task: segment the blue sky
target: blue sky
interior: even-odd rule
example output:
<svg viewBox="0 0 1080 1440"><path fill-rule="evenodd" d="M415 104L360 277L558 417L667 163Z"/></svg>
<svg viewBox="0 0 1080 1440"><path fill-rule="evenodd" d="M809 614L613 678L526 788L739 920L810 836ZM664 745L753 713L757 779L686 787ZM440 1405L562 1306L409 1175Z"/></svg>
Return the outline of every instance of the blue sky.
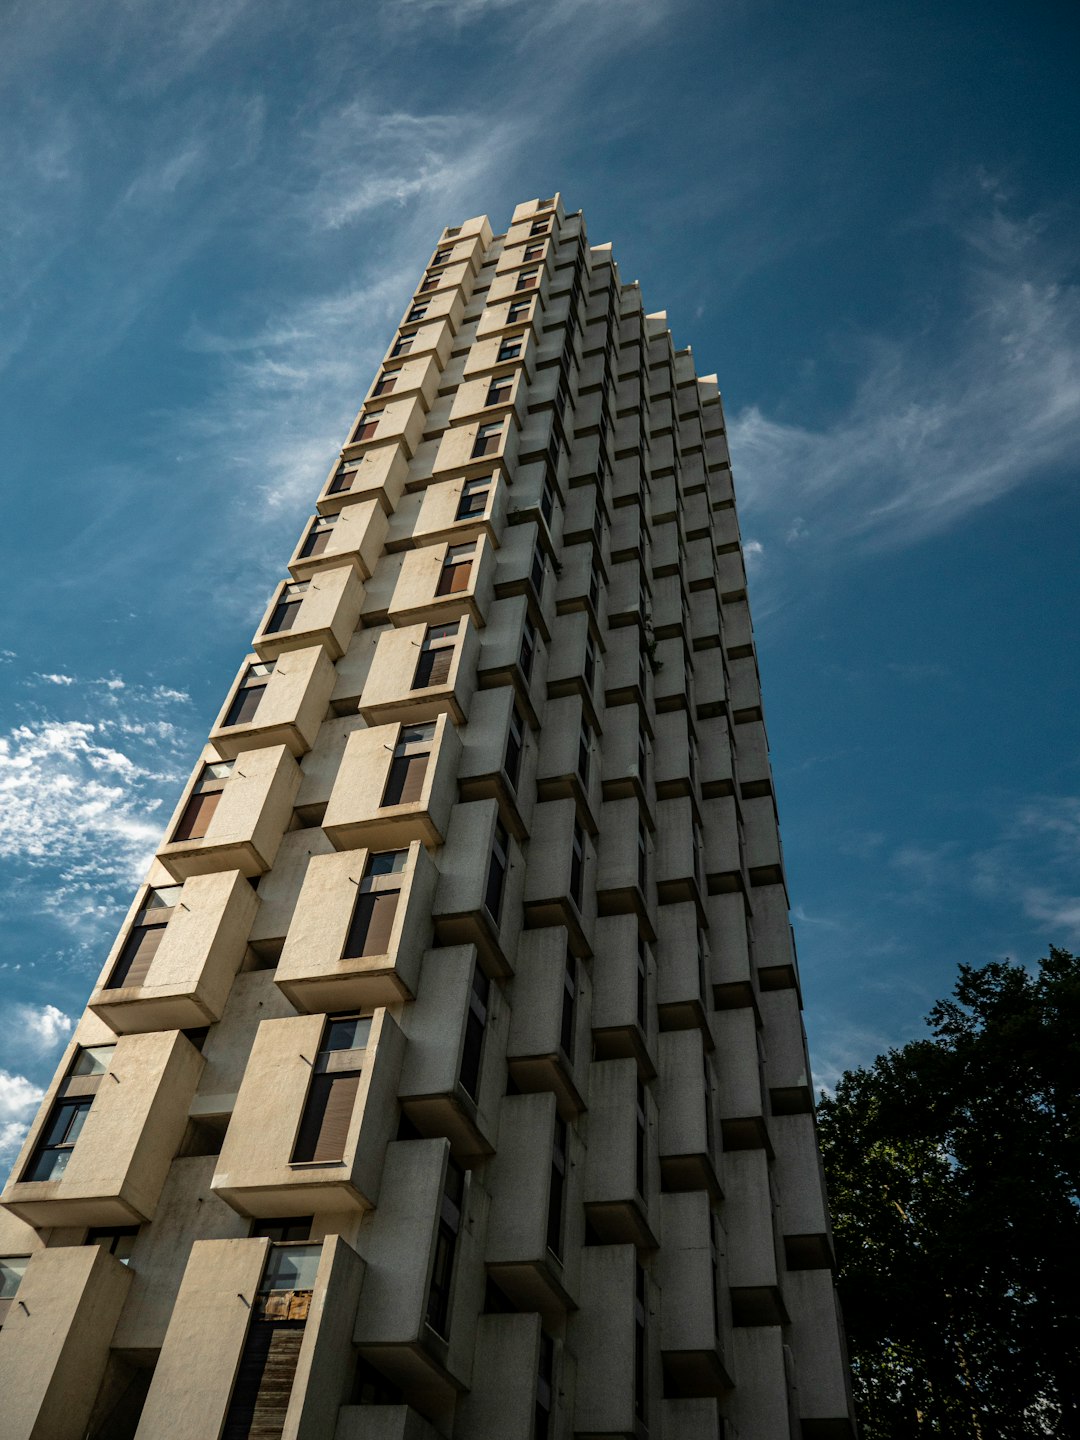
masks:
<svg viewBox="0 0 1080 1440"><path fill-rule="evenodd" d="M0 56L0 438L9 575L0 648L0 970L9 1002L0 1032L0 1138L10 1150L56 1057L414 280L443 224L486 211L501 228L517 201L559 189L671 326L725 393L815 1068L821 1081L913 1035L962 960L1023 959L1080 939L1080 774L1075 740L1080 312L1076 265L1078 17L1065 4L786 3L712 0L307 0L55 0L7 0Z"/></svg>

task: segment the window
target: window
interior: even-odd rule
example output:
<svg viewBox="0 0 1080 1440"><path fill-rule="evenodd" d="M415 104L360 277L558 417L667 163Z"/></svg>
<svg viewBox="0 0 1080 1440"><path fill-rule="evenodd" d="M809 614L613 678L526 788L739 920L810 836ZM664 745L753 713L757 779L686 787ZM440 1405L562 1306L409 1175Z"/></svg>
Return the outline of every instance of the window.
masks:
<svg viewBox="0 0 1080 1440"><path fill-rule="evenodd" d="M343 1160L371 1024L371 1017L347 1016L327 1017L322 1043L317 1055L292 1159L292 1164L314 1164Z"/></svg>
<svg viewBox="0 0 1080 1440"><path fill-rule="evenodd" d="M460 622L453 622L444 625L428 626L411 688L415 690L448 683L453 661Z"/></svg>
<svg viewBox="0 0 1080 1440"><path fill-rule="evenodd" d="M513 386L512 377L495 377L490 383L484 403L486 407L505 404L510 400Z"/></svg>
<svg viewBox="0 0 1080 1440"><path fill-rule="evenodd" d="M398 377L396 372L388 374L384 373L377 382L372 391L373 397L380 397L393 392Z"/></svg>
<svg viewBox="0 0 1080 1440"><path fill-rule="evenodd" d="M644 1200L646 1196L646 1164L647 1124L646 1091L642 1082L639 1078L636 1083L636 1139L635 1156L636 1172L635 1179L637 1192Z"/></svg>
<svg viewBox="0 0 1080 1440"><path fill-rule="evenodd" d="M482 515L486 512L491 485L491 477L486 476L467 480L463 484L455 518L461 520Z"/></svg>
<svg viewBox="0 0 1080 1440"><path fill-rule="evenodd" d="M647 1354L646 1335L646 1274L639 1262L636 1262L634 1318L635 1324L634 1385L635 1416L644 1423L647 1419L646 1375L647 1371L646 1358Z"/></svg>
<svg viewBox="0 0 1080 1440"><path fill-rule="evenodd" d="M337 513L331 515L315 517L308 531L300 551L300 558L309 558L323 553L326 549L334 528L338 524L340 517Z"/></svg>
<svg viewBox="0 0 1080 1440"><path fill-rule="evenodd" d="M414 337L411 335L406 335L398 338L390 352L390 358L396 358L409 353L414 343Z"/></svg>
<svg viewBox="0 0 1080 1440"><path fill-rule="evenodd" d="M574 1053L574 1027L575 1005L578 987L576 959L568 949L565 956L564 979L560 1023L560 1046L565 1057L572 1065Z"/></svg>
<svg viewBox="0 0 1080 1440"><path fill-rule="evenodd" d="M648 782L647 777L647 735L639 712L638 720L637 753L638 774L642 786L646 787Z"/></svg>
<svg viewBox="0 0 1080 1440"><path fill-rule="evenodd" d="M268 677L273 673L275 661L251 663L245 670L223 723L223 727L230 727L249 723L254 719L268 683Z"/></svg>
<svg viewBox="0 0 1080 1440"><path fill-rule="evenodd" d="M256 1220L252 1222L250 1233L251 1238L266 1238L279 1243L292 1243L307 1242L310 1238L313 1216Z"/></svg>
<svg viewBox="0 0 1080 1440"><path fill-rule="evenodd" d="M579 821L575 819L573 831L570 882L570 895L579 911L582 909L585 843L584 834Z"/></svg>
<svg viewBox="0 0 1080 1440"><path fill-rule="evenodd" d="M9 1256L0 1256L0 1326L1 1328L14 1300L30 1259L30 1255L11 1255Z"/></svg>
<svg viewBox="0 0 1080 1440"><path fill-rule="evenodd" d="M501 821L496 821L485 889L484 900L485 907L492 919L498 924L500 916L506 873L509 861L509 836Z"/></svg>
<svg viewBox="0 0 1080 1440"><path fill-rule="evenodd" d="M556 1113L550 1175L546 1239L547 1249L557 1257L562 1257L562 1230L565 1194L567 1131L566 1122Z"/></svg>
<svg viewBox="0 0 1080 1440"><path fill-rule="evenodd" d="M579 737L577 767L577 774L583 785L587 788L589 781L590 759L592 739L590 727L587 720L582 716L579 727Z"/></svg>
<svg viewBox="0 0 1080 1440"><path fill-rule="evenodd" d="M234 765L234 761L205 763L171 840L175 842L204 838L206 834Z"/></svg>
<svg viewBox="0 0 1080 1440"><path fill-rule="evenodd" d="M504 422L500 420L481 424L478 428L472 451L472 458L478 458L495 453L499 449L504 429Z"/></svg>
<svg viewBox="0 0 1080 1440"><path fill-rule="evenodd" d="M358 459L343 462L333 479L327 494L339 494L350 490L356 477L356 473L363 461Z"/></svg>
<svg viewBox="0 0 1080 1440"><path fill-rule="evenodd" d="M384 417L385 412L365 412L361 417L348 443L353 444L369 441L374 437L379 423Z"/></svg>
<svg viewBox="0 0 1080 1440"><path fill-rule="evenodd" d="M647 837L644 823L639 815L638 826L637 846L638 860L637 864L638 876L638 884L643 896L647 894Z"/></svg>
<svg viewBox="0 0 1080 1440"><path fill-rule="evenodd" d="M601 579L596 550L593 548L590 565L590 578L588 596L591 605L594 611L598 609Z"/></svg>
<svg viewBox="0 0 1080 1440"><path fill-rule="evenodd" d="M454 1160L448 1157L446 1179L440 1209L440 1216L426 1314L426 1323L442 1338L448 1338L450 1303L457 1239L460 1229L466 1184L465 1170Z"/></svg>
<svg viewBox="0 0 1080 1440"><path fill-rule="evenodd" d="M432 266L440 266L446 263L449 259L452 253L452 248L445 248L437 251L433 257L431 263Z"/></svg>
<svg viewBox="0 0 1080 1440"><path fill-rule="evenodd" d="M434 290L439 286L441 278L437 273L426 277L419 288L419 293L426 293Z"/></svg>
<svg viewBox="0 0 1080 1440"><path fill-rule="evenodd" d="M525 263L538 260L544 255L544 244L536 243L538 244L528 244L525 248L522 257Z"/></svg>
<svg viewBox="0 0 1080 1440"><path fill-rule="evenodd" d="M138 913L115 966L105 988L112 989L142 985L181 894L182 885L150 889L142 908Z"/></svg>
<svg viewBox="0 0 1080 1440"><path fill-rule="evenodd" d="M596 653L595 642L591 632L587 631L585 643L585 653L583 669L583 674L588 692L592 694L594 683L596 660Z"/></svg>
<svg viewBox="0 0 1080 1440"><path fill-rule="evenodd" d="M535 288L538 282L539 272L538 270L520 272L517 277L515 285L515 291L520 292L528 289Z"/></svg>
<svg viewBox="0 0 1080 1440"><path fill-rule="evenodd" d="M387 782L381 803L383 807L414 803L421 799L435 731L435 722L401 727L398 741L394 749Z"/></svg>
<svg viewBox="0 0 1080 1440"><path fill-rule="evenodd" d="M461 1086L470 1098L477 1102L479 1095L479 1081L491 983L477 963L473 972L462 1057L458 1079Z"/></svg>
<svg viewBox="0 0 1080 1440"><path fill-rule="evenodd" d="M78 1093L67 1095L54 1102L23 1177L23 1181L45 1181L59 1179L64 1172L94 1099L101 1079L110 1063L115 1047L110 1045L87 1048L78 1051L63 1088L76 1088Z"/></svg>
<svg viewBox="0 0 1080 1440"><path fill-rule="evenodd" d="M524 624L519 655L519 666L527 684L531 681L532 672L536 649L537 637L536 628L531 618L527 616Z"/></svg>
<svg viewBox="0 0 1080 1440"><path fill-rule="evenodd" d="M512 706L509 719L508 736L503 769L512 787L516 790L520 772L521 759L524 747L524 737L525 727L516 699Z"/></svg>
<svg viewBox="0 0 1080 1440"><path fill-rule="evenodd" d="M545 472L545 476L542 490L540 506L542 516L549 526L552 520L554 505L554 489L551 478L550 473Z"/></svg>
<svg viewBox="0 0 1080 1440"><path fill-rule="evenodd" d="M520 322L529 316L532 304L532 300L519 300L510 303L507 313L507 323L512 324Z"/></svg>
<svg viewBox="0 0 1080 1440"><path fill-rule="evenodd" d="M407 315L405 323L416 323L421 321L425 318L428 308L427 304L419 304L413 306Z"/></svg>
<svg viewBox="0 0 1080 1440"><path fill-rule="evenodd" d="M258 1288L260 1294L265 1295L283 1291L300 1292L313 1290L322 1248L321 1242L313 1244L295 1241L282 1242L274 1240L269 1247L265 1269Z"/></svg>
<svg viewBox="0 0 1080 1440"><path fill-rule="evenodd" d="M648 972L646 944L643 938L639 933L637 943L636 992L636 1010L638 1023L644 1033L646 1029L647 1015L647 984Z"/></svg>
<svg viewBox="0 0 1080 1440"><path fill-rule="evenodd" d="M294 626L302 604L302 598L309 588L310 581L302 581L285 584L282 588L277 603L264 629L265 634L274 634L291 630Z"/></svg>
<svg viewBox="0 0 1080 1440"><path fill-rule="evenodd" d="M476 540L461 544L448 546L446 552L436 588L436 596L442 596L458 593L467 590L477 546Z"/></svg>
<svg viewBox="0 0 1080 1440"><path fill-rule="evenodd" d="M520 336L505 338L501 344L496 357L497 363L515 360L520 357L522 349L522 340Z"/></svg>
<svg viewBox="0 0 1080 1440"><path fill-rule="evenodd" d="M390 954L391 940L401 891L401 876L408 858L408 850L369 853L358 889L358 893L341 958L347 959Z"/></svg>
<svg viewBox="0 0 1080 1440"><path fill-rule="evenodd" d="M530 236L536 236L550 233L551 223L550 219L544 219L542 220L534 220L530 228Z"/></svg>
<svg viewBox="0 0 1080 1440"><path fill-rule="evenodd" d="M538 539L534 543L530 571L530 580L538 600L542 596L544 584L546 565L546 557Z"/></svg>
<svg viewBox="0 0 1080 1440"><path fill-rule="evenodd" d="M119 1227L91 1227L87 1232L85 1244L98 1246L114 1256L124 1265L129 1263L140 1227L136 1225Z"/></svg>

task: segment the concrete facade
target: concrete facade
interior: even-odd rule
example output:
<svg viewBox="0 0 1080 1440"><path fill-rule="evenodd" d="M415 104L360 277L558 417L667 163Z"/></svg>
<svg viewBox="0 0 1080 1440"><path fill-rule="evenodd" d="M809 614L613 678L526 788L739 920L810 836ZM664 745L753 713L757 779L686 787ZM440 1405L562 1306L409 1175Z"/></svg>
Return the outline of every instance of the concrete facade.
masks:
<svg viewBox="0 0 1080 1440"><path fill-rule="evenodd" d="M483 216L444 230L314 504L119 935L3 1193L0 1214L0 1440L839 1440L854 1433L779 833L721 397L617 265L557 196L520 205L501 236Z"/></svg>

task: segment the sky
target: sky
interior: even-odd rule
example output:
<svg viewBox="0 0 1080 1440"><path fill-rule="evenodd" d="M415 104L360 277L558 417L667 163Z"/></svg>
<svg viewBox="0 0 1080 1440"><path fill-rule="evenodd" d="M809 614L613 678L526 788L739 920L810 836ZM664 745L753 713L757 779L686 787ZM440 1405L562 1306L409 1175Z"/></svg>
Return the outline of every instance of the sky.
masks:
<svg viewBox="0 0 1080 1440"><path fill-rule="evenodd" d="M1080 771L1075 732L1080 365L1077 10L1062 3L709 0L295 0L6 0L0 15L0 474L8 568L0 658L0 1158L11 1158L411 289L443 226L484 212L502 230L517 202L558 190L643 293L724 393L815 1074L821 1084L924 1032L923 1016L964 964L1006 957L1033 965L1049 946L1080 943Z"/></svg>

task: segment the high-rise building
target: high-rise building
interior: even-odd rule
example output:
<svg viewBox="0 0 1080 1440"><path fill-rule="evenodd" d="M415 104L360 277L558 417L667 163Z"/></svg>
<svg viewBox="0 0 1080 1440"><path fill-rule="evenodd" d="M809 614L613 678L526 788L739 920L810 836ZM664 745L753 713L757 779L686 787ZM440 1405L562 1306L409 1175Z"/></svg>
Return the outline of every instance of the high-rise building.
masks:
<svg viewBox="0 0 1080 1440"><path fill-rule="evenodd" d="M853 1434L800 999L721 397L614 262L555 197L519 205L504 236L483 217L444 230L237 675L3 1191L0 1440L643 1440L827 1440Z"/></svg>

